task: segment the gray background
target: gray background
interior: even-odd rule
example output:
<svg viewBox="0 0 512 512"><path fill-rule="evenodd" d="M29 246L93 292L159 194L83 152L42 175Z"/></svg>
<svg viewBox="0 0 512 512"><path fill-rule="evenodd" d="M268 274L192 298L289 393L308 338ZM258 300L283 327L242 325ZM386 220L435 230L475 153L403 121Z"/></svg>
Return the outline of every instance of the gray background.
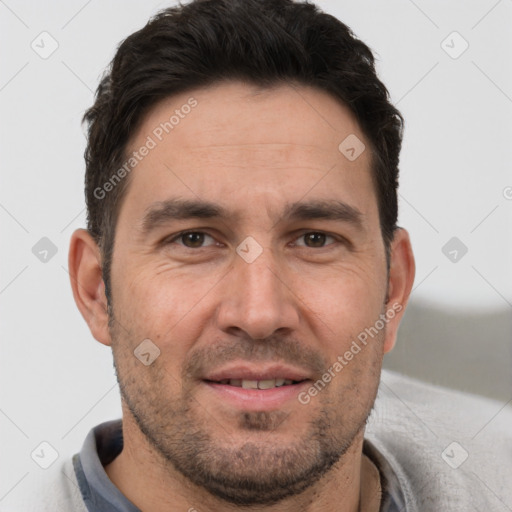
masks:
<svg viewBox="0 0 512 512"><path fill-rule="evenodd" d="M512 121L512 0L468 1L356 0L318 1L319 5L349 25L375 52L381 77L407 121L401 163L400 222L411 234L417 265L416 283L395 350L385 360L385 366L430 381L496 398L496 411L512 398L511 362L512 308ZM119 397L109 349L94 341L72 298L67 269L67 249L71 232L85 223L83 184L85 139L79 120L90 104L100 76L121 40L144 25L151 14L171 3L146 1L30 1L0 0L0 45L3 54L0 67L0 226L2 237L0 276L0 430L3 442L0 463L0 510L15 510L17 500L42 470L29 455L43 440L51 444L62 458L77 451L90 427L120 415ZM51 240L57 254L48 253L46 263L37 257L43 236ZM456 236L457 262L443 254L444 245ZM50 50L53 39L59 47L45 60L31 47ZM470 46L459 57L465 39ZM460 242L468 248L462 258Z"/></svg>

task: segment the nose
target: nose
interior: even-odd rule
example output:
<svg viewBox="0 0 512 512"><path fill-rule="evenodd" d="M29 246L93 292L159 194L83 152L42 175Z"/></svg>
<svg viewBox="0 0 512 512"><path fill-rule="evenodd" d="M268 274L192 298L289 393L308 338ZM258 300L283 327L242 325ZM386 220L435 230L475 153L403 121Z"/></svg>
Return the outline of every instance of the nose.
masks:
<svg viewBox="0 0 512 512"><path fill-rule="evenodd" d="M278 331L282 334L296 329L300 320L299 309L299 298L294 294L292 280L290 274L279 270L278 262L274 259L271 249L265 248L261 254L256 260L249 263L240 257L236 256L233 268L225 278L222 297L217 313L218 327L224 331L233 334L238 334L242 331L253 339L261 340L273 335Z"/></svg>

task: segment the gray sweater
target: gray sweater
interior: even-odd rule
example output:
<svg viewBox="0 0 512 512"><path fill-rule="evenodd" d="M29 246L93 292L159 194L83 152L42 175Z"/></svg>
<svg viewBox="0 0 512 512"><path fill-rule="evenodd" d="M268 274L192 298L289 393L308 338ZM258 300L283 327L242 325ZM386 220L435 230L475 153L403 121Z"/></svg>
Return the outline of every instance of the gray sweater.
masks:
<svg viewBox="0 0 512 512"><path fill-rule="evenodd" d="M373 449L374 463L376 455L380 460L379 466L394 498L384 509L388 512L512 512L512 409L510 405L428 384L383 369L378 396L366 429L366 449ZM99 462L91 433L89 440L89 455L83 455L86 443L80 454L83 460L77 455L40 473L32 482L31 492L20 498L19 512L89 512L93 511L132 512L138 511L108 479ZM93 504L94 488L104 488L105 502ZM88 477L84 479L81 464L88 465ZM113 429L115 422L109 422L109 428Z"/></svg>

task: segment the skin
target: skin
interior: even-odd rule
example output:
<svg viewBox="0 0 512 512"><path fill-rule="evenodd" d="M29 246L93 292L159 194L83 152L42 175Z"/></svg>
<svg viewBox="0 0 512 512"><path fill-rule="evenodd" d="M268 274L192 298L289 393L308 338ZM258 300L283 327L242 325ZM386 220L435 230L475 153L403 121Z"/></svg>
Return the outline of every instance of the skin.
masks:
<svg viewBox="0 0 512 512"><path fill-rule="evenodd" d="M360 493L376 485L361 472L364 428L377 392L383 355L392 349L414 278L414 260L408 233L398 228L391 246L391 266L388 274L370 165L370 146L350 110L326 93L312 88L287 85L261 90L241 82L228 82L164 99L148 112L128 147L138 149L157 126L193 96L199 105L133 169L117 223L111 277L113 318L108 317L99 249L86 230L76 230L71 239L69 265L75 300L95 339L112 348L122 396L124 449L105 469L112 482L141 510L156 512L167 510L230 511L358 511ZM315 382L351 345L358 335L396 304L403 307L306 406L293 398L274 410L246 411L212 394L201 377L235 359L249 363L287 362L304 369ZM228 218L169 220L144 236L141 222L150 205L171 198L211 200L233 212ZM345 221L322 219L292 220L280 217L287 202L314 200L342 200L361 212L360 227ZM338 149L339 144L352 133L366 144L366 150L352 163ZM160 354L150 366L143 365L132 352L146 338L160 348ZM237 254L236 248L249 235L263 248L258 258L249 264ZM184 229L207 234L203 237L175 238Z"/></svg>

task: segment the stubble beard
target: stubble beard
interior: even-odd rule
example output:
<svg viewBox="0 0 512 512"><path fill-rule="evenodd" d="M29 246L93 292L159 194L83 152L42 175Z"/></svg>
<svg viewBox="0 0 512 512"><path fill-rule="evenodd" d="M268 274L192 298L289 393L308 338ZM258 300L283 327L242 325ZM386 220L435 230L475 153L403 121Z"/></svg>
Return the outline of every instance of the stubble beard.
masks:
<svg viewBox="0 0 512 512"><path fill-rule="evenodd" d="M220 435L212 435L212 427L223 427L215 418L201 414L201 408L191 392L182 384L180 397L168 396L169 383L177 378L167 375L164 366L142 367L128 347L137 346L135 340L121 339L115 320L111 321L111 330L114 364L122 398L131 416L148 443L159 457L160 462L172 474L177 471L192 483L225 502L240 506L271 505L301 493L315 484L345 455L358 435L364 428L372 407L376 392L376 386L371 405L354 416L342 397L358 384L350 382L338 397L329 397L328 390L316 397L322 404L310 421L305 435L296 441L283 443L282 436L273 432L287 419L283 411L240 412L238 419L238 431L247 433L248 441L231 447L227 433L221 428L217 428ZM376 356L372 355L374 360L366 362L381 373Z"/></svg>

